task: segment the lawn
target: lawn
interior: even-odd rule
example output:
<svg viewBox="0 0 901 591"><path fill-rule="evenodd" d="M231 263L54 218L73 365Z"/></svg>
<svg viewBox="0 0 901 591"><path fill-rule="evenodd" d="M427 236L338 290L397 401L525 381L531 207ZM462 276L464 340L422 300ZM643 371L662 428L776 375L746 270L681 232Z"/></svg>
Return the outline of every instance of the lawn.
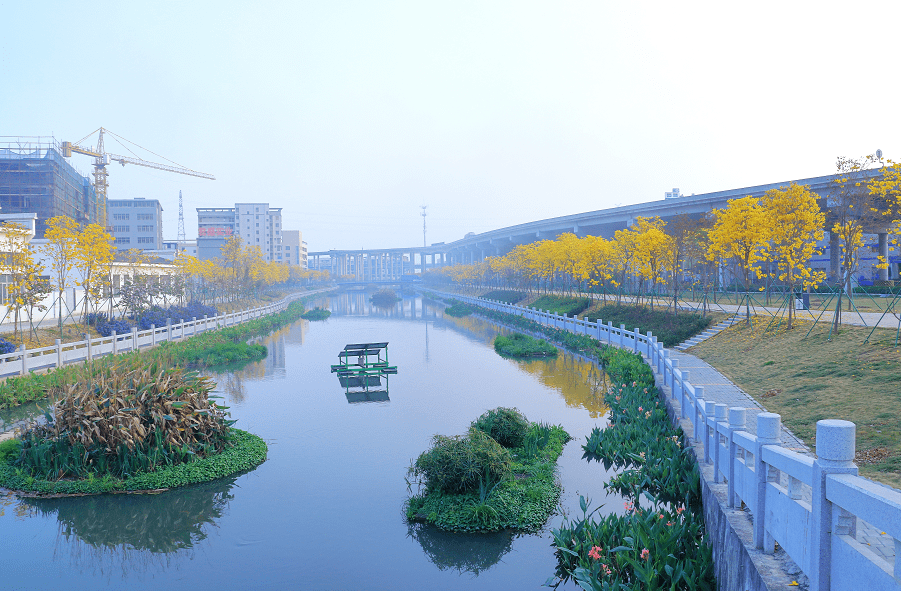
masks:
<svg viewBox="0 0 901 591"><path fill-rule="evenodd" d="M823 419L845 419L857 424L857 461L861 474L901 489L901 390L897 387L901 379L901 349L894 346L896 330L878 328L868 343L864 342L871 329L863 327L845 327L829 341L829 324L819 324L807 335L812 323L804 320L790 331L784 325L774 330L768 318L755 317L751 326L741 323L688 350L715 367L770 411L780 414L784 425L815 450L816 421Z"/></svg>

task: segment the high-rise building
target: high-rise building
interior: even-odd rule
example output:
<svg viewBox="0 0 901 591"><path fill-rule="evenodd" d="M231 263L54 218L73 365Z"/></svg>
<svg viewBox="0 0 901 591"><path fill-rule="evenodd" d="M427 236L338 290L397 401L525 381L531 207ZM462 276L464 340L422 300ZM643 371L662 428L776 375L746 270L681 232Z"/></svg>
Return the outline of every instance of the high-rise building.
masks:
<svg viewBox="0 0 901 591"><path fill-rule="evenodd" d="M65 215L82 224L96 223L98 219L98 205L96 195L88 177L81 174L61 156L59 144L54 138L42 137L27 137L0 142L0 210L4 213L37 213L36 236L43 237L47 220L53 217Z"/></svg>
<svg viewBox="0 0 901 591"><path fill-rule="evenodd" d="M163 249L162 212L163 210L159 200L138 198L129 200L119 199L108 200L108 223L115 240L114 244L118 250L138 249L149 250Z"/></svg>
<svg viewBox="0 0 901 591"><path fill-rule="evenodd" d="M197 208L198 216L198 258L205 260L219 257L221 248L232 235L240 236L244 245L259 247L264 261L284 261L282 218L281 214L282 208L270 207L268 203L236 203L234 208Z"/></svg>
<svg viewBox="0 0 901 591"><path fill-rule="evenodd" d="M304 269L307 269L307 253L306 244L302 239L302 233L298 230L282 230L282 243L276 250L276 262L284 262L291 265L297 265Z"/></svg>

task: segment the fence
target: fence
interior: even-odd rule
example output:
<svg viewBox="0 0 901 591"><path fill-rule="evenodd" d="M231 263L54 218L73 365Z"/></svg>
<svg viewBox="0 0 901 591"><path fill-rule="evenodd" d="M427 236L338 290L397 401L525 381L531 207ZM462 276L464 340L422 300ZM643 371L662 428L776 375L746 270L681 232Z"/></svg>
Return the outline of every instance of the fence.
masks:
<svg viewBox="0 0 901 591"><path fill-rule="evenodd" d="M586 335L641 354L678 401L682 419L690 421L692 428L686 434L695 443L703 444L703 461L713 465L715 482L728 484L728 506L748 508L753 516L753 536L755 548L771 554L777 542L808 577L813 591L844 591L866 587L868 591L901 590L901 493L859 476L855 463L855 424L840 420L818 420L816 434L818 457L809 457L780 446L781 419L777 413L758 413L756 435L745 431L746 410L704 400L703 386L691 384L688 374L650 332L645 336L637 328L631 331L602 321L592 322L513 305L448 293L456 299L479 306L528 318L541 324ZM893 562L884 559L855 538L858 518L894 539L895 556Z"/></svg>
<svg viewBox="0 0 901 591"><path fill-rule="evenodd" d="M0 361L0 378L15 375L26 375L32 370L60 367L64 365L88 361L102 356L126 352L154 346L162 342L175 340L192 336L207 331L239 324L252 319L284 310L293 299L311 294L311 291L289 296L278 302L261 307L213 317L195 318L175 324L168 322L166 326L157 327L153 325L147 330L139 331L135 326L130 333L117 334L113 332L109 337L87 338L81 341L62 343L58 338L52 346L28 349L22 345L19 351L3 355Z"/></svg>

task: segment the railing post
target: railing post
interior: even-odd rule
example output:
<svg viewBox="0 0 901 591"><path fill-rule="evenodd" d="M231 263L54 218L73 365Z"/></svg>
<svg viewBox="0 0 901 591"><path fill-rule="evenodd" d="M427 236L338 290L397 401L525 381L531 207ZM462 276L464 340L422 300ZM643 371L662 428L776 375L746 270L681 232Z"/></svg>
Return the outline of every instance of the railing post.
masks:
<svg viewBox="0 0 901 591"><path fill-rule="evenodd" d="M711 424L714 420L716 402L705 399L703 427L704 449L704 461L708 464L712 463L711 450Z"/></svg>
<svg viewBox="0 0 901 591"><path fill-rule="evenodd" d="M665 380L664 376L666 367L666 360L668 356L668 352L663 346L663 344L658 342L657 344L658 348L658 372L662 377Z"/></svg>
<svg viewBox="0 0 901 591"><path fill-rule="evenodd" d="M612 321L608 321L607 324L607 339L609 344L613 344L613 326Z"/></svg>
<svg viewBox="0 0 901 591"><path fill-rule="evenodd" d="M621 323L620 326L619 344L621 348L624 348L625 344L625 336L627 331L626 330L625 324Z"/></svg>
<svg viewBox="0 0 901 591"><path fill-rule="evenodd" d="M192 336L195 336L197 333L197 319L196 317L192 317Z"/></svg>
<svg viewBox="0 0 901 591"><path fill-rule="evenodd" d="M693 439L695 443L701 440L703 409L706 401L704 399L704 386L694 386L696 400L694 407L694 413L692 421L693 425Z"/></svg>
<svg viewBox="0 0 901 591"><path fill-rule="evenodd" d="M738 447L734 442L734 433L737 431L745 431L746 413L745 408L739 407L731 407L729 410L729 451L728 455L729 459L729 465L727 471L728 488L727 499L727 507L734 507L739 501L736 494L735 487L735 464L738 453Z"/></svg>
<svg viewBox="0 0 901 591"><path fill-rule="evenodd" d="M641 334L639 327L635 327L633 337L633 352L638 354L639 350L639 339Z"/></svg>
<svg viewBox="0 0 901 591"><path fill-rule="evenodd" d="M721 440L722 436L721 429L727 420L728 414L728 408L726 404L715 404L715 411L713 457L714 471L714 483L722 483L721 468Z"/></svg>
<svg viewBox="0 0 901 591"><path fill-rule="evenodd" d="M91 338L87 333L83 333L84 340L86 341L86 350L87 348L86 358L89 363L92 359Z"/></svg>
<svg viewBox="0 0 901 591"><path fill-rule="evenodd" d="M27 361L26 348L24 344L20 345L21 365L20 375L24 376L27 375Z"/></svg>
<svg viewBox="0 0 901 591"><path fill-rule="evenodd" d="M759 413L757 417L757 438L754 451L756 490L754 509L754 531L753 540L756 548L770 554L774 553L774 540L766 533L765 524L765 504L766 488L769 476L767 466L763 461L761 452L764 445L780 445L781 421L780 415L773 413Z"/></svg>
<svg viewBox="0 0 901 591"><path fill-rule="evenodd" d="M647 333L647 354L648 362L652 369L656 367L655 357L656 351L655 347L656 339L653 335L652 331L649 330Z"/></svg>
<svg viewBox="0 0 901 591"><path fill-rule="evenodd" d="M63 363L62 354L62 347L60 339L55 339L55 344L57 357L56 368L62 367Z"/></svg>
<svg viewBox="0 0 901 591"><path fill-rule="evenodd" d="M151 346L155 346L156 344L156 326L155 324L151 324Z"/></svg>
<svg viewBox="0 0 901 591"><path fill-rule="evenodd" d="M678 369L679 361L678 359L671 359L670 365L671 365L669 373L670 377L669 385L671 389L671 398L676 399L676 370Z"/></svg>
<svg viewBox="0 0 901 591"><path fill-rule="evenodd" d="M131 331L132 345L131 351L138 351L140 348L138 338L139 340L138 334L138 330L137 326L133 326Z"/></svg>
<svg viewBox="0 0 901 591"><path fill-rule="evenodd" d="M167 318L166 328L167 332L166 333L167 335L166 340L170 342L172 341L172 320L171 318Z"/></svg>
<svg viewBox="0 0 901 591"><path fill-rule="evenodd" d="M826 498L826 476L832 474L858 474L858 468L853 462L855 454L856 425L850 421L833 420L818 420L816 427L816 449L817 457L814 462L813 471L811 514L811 565L809 575L811 591L829 591L831 586L830 581L830 573L832 566L832 535L840 533L847 533L853 537L856 532L856 518L842 510L833 511L832 503ZM839 518L848 519L849 525L839 526ZM843 527L844 532L835 531Z"/></svg>
<svg viewBox="0 0 901 591"><path fill-rule="evenodd" d="M115 330L111 331L112 341L112 354L115 355L118 353L118 342L117 333Z"/></svg>
<svg viewBox="0 0 901 591"><path fill-rule="evenodd" d="M681 370L680 403L680 414L682 419L687 418L686 400L688 396L687 393L686 382L690 381L689 380L689 370Z"/></svg>

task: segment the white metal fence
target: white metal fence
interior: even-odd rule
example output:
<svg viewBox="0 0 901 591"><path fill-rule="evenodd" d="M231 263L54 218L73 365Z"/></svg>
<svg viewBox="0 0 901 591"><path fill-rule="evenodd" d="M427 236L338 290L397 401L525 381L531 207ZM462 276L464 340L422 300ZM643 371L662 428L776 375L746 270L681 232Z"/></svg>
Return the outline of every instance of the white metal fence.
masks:
<svg viewBox="0 0 901 591"><path fill-rule="evenodd" d="M855 458L855 423L839 420L822 420L817 423L816 437L818 457L810 457L780 446L781 417L773 413L758 413L756 433L745 431L746 410L705 400L703 386L691 384L688 374L653 335L601 322L591 322L514 305L454 294L445 294L464 302L528 318L544 325L567 330L640 353L680 404L681 418L691 421L691 441L703 443L703 461L714 466L715 482L727 482L729 507L745 505L753 515L755 547L771 554L777 542L809 578L812 591L847 591L865 588L869 591L901 590L901 493L859 476ZM894 539L894 562L885 559L855 538L858 517Z"/></svg>

